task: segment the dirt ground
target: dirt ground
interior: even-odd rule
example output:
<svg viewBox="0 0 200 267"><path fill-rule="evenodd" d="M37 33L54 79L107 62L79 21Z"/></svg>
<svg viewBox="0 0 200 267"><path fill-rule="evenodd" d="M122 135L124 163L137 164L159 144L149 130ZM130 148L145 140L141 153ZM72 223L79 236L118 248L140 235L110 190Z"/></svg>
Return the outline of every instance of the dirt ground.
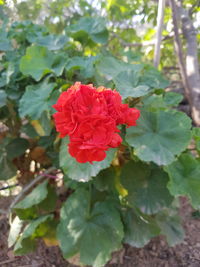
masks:
<svg viewBox="0 0 200 267"><path fill-rule="evenodd" d="M200 218L194 218L192 215L192 210L186 199L182 199L182 205L180 213L183 219L184 227L186 231L186 236L184 241L179 245L169 248L163 237L155 238L147 245L144 248L140 249L133 248L129 246L125 246L123 250L113 255L113 259L105 267L200 267ZM12 250L7 248L7 238L9 227L6 217L2 214L0 214L0 267L74 267L77 266L69 263L64 260L58 247L46 247L41 241L36 252L25 256L17 257L14 256ZM10 201L9 198L1 197L0 200L0 208L5 210Z"/></svg>

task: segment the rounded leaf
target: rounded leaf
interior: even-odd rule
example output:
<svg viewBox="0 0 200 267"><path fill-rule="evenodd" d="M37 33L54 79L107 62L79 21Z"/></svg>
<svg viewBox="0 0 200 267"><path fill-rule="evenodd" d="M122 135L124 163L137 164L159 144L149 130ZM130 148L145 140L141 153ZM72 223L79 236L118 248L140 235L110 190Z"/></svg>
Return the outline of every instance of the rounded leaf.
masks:
<svg viewBox="0 0 200 267"><path fill-rule="evenodd" d="M160 229L157 224L154 218L144 214L138 214L131 209L130 209L125 212L123 217L125 228L125 235L124 242L134 247L140 248L147 244L150 240L152 238L160 234Z"/></svg>
<svg viewBox="0 0 200 267"><path fill-rule="evenodd" d="M131 127L127 129L127 133L126 138L127 143L135 148L135 153L141 160L146 161L152 161L159 165L167 165L174 161L176 155L178 155L187 148L191 138L191 120L186 114L172 110L170 111L160 110L152 112L142 111L136 127Z"/></svg>
<svg viewBox="0 0 200 267"><path fill-rule="evenodd" d="M140 162L130 162L122 168L121 178L121 182L124 187L128 190L128 194L127 198L129 202L133 207L136 206L143 212L146 214L154 214L163 209L163 207L168 207L171 203L173 199L169 192L167 188L167 184L169 180L168 175L161 169L155 166L144 164Z"/></svg>
<svg viewBox="0 0 200 267"><path fill-rule="evenodd" d="M110 259L112 252L120 248L123 235L123 228L118 211L108 202L98 202L91 208L89 192L83 189L79 189L68 198L61 210L61 220L57 230L57 235L64 257L68 258L79 252L80 254L80 259L81 263L95 267L99 267L104 266L106 262Z"/></svg>
<svg viewBox="0 0 200 267"><path fill-rule="evenodd" d="M199 209L200 207L200 165L199 161L195 159L192 155L186 154L184 154L179 157L179 159L174 162L170 165L164 168L169 173L170 180L168 184L168 187L172 195L177 196L188 196L191 201L192 206L197 209Z"/></svg>
<svg viewBox="0 0 200 267"><path fill-rule="evenodd" d="M61 143L59 159L60 159L60 166L68 177L74 180L85 182L90 180L91 178L96 176L100 171L109 167L113 159L116 150L114 149L110 149L107 153L107 154L106 158L102 161L98 162L94 162L93 164L87 163L80 163L76 161L76 159L69 154L67 144L68 143L67 138L64 138Z"/></svg>

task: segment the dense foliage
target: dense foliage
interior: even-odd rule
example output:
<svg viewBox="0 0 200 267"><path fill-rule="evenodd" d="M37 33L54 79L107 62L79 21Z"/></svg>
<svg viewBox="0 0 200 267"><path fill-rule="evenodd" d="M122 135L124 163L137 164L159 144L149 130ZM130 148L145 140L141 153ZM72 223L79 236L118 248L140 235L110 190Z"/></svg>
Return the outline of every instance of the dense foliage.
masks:
<svg viewBox="0 0 200 267"><path fill-rule="evenodd" d="M36 241L41 237L47 245L59 244L65 258L79 254L81 263L94 266L103 266L111 257L111 253L121 248L124 242L136 247L143 247L152 237L162 234L166 236L169 245L175 245L183 239L184 233L177 211L178 207L177 196L188 196L194 209L198 209L200 205L200 132L198 128L192 128L190 118L182 112L178 111L176 107L182 99L182 95L164 90L169 84L158 70L136 58L131 52L115 56L107 46L109 34L103 17L83 17L68 25L63 34L53 34L45 27L28 21L16 22L10 25L6 24L0 30L1 67L0 72L0 117L5 130L1 132L0 157L0 180L6 180L15 176L21 184L25 184L53 166L53 168L33 190L15 205L12 211L14 216L9 237L9 245L14 247L15 255L29 254L36 246ZM55 128L52 116L55 112L52 107L56 102L60 94L77 81L116 89L122 96L125 103L140 110L141 115L136 127L120 126L123 143L118 149L110 149L103 161L91 163L78 163L67 151L66 146L68 142L67 137L61 140ZM193 155L188 147L192 139L197 146ZM63 173L62 181L53 179L59 172Z"/></svg>

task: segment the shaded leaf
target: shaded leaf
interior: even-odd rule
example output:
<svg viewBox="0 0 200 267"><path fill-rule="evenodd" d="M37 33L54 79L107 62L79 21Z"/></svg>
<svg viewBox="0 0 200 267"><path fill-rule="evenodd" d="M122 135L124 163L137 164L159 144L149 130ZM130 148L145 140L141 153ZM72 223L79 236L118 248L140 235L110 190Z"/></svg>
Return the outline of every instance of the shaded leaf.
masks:
<svg viewBox="0 0 200 267"><path fill-rule="evenodd" d="M35 219L36 218L42 214L54 211L55 209L57 197L54 187L49 184L48 185L48 181L45 181L37 186L37 187L21 201L17 203L14 207L14 210L19 217L20 219L25 220Z"/></svg>
<svg viewBox="0 0 200 267"><path fill-rule="evenodd" d="M133 207L136 206L143 212L147 214L153 214L163 209L163 207L168 207L171 203L173 199L169 192L167 188L167 184L169 180L168 175L161 169L155 166L148 165L140 162L135 162L131 161L125 165L122 169L121 176L121 182L124 187L128 190L128 194L127 198L129 202Z"/></svg>
<svg viewBox="0 0 200 267"><path fill-rule="evenodd" d="M192 134L195 141L196 147L196 149L200 151L200 128L194 127L192 130Z"/></svg>
<svg viewBox="0 0 200 267"><path fill-rule="evenodd" d="M82 17L78 22L70 27L70 32L73 36L75 38L84 40L85 39L83 34L87 34L92 40L93 41L97 43L101 43L103 44L107 42L108 38L108 32L106 28L105 21L105 19L101 17Z"/></svg>
<svg viewBox="0 0 200 267"><path fill-rule="evenodd" d="M24 125L21 127L21 132L26 134L28 137L33 138L37 137L37 133L34 128L30 123L28 123Z"/></svg>
<svg viewBox="0 0 200 267"><path fill-rule="evenodd" d="M181 224L180 217L177 215L171 215L166 211L162 211L164 212L159 213L156 215L156 219L157 223L161 229L161 234L165 235L169 246L173 246L182 242L184 238L185 234L184 235L184 230Z"/></svg>
<svg viewBox="0 0 200 267"><path fill-rule="evenodd" d="M0 90L0 108L6 105L6 102L7 96L5 92L6 91Z"/></svg>
<svg viewBox="0 0 200 267"><path fill-rule="evenodd" d="M17 209L26 209L31 207L35 205L40 203L41 202L45 199L48 193L47 186L48 181L44 181L44 182L40 184L28 195L22 200L15 205L14 208Z"/></svg>
<svg viewBox="0 0 200 267"><path fill-rule="evenodd" d="M151 239L152 238L160 234L160 229L157 224L154 218L151 217L147 215L140 213L135 213L133 209L128 209L123 215L124 226L125 228L125 233L124 242L134 247L140 248L147 244Z"/></svg>
<svg viewBox="0 0 200 267"><path fill-rule="evenodd" d="M12 140L6 147L6 149L8 154L8 158L11 159L18 157L24 154L25 152L29 147L29 143L26 139L22 138L16 138Z"/></svg>
<svg viewBox="0 0 200 267"><path fill-rule="evenodd" d="M17 171L16 167L14 165L10 159L8 157L8 153L6 149L7 141L8 140L4 140L5 142L0 144L0 180L6 180L11 178L15 176Z"/></svg>
<svg viewBox="0 0 200 267"><path fill-rule="evenodd" d="M97 190L102 191L109 191L114 189L115 181L115 177L116 175L114 170L111 166L110 168L108 168L99 172L99 174L95 177L93 179L93 183Z"/></svg>
<svg viewBox="0 0 200 267"><path fill-rule="evenodd" d="M42 216L32 221L27 225L22 234L17 241L14 248L14 251L16 255L23 255L29 253L35 249L36 245L35 240L31 238L32 236L39 226L39 225L49 219L53 219L53 215L44 215L46 216Z"/></svg>

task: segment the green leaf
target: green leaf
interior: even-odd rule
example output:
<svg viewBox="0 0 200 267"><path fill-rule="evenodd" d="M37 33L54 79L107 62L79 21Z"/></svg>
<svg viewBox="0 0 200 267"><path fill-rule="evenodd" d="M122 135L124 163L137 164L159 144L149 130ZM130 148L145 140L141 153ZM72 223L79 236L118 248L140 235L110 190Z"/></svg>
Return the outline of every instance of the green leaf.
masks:
<svg viewBox="0 0 200 267"><path fill-rule="evenodd" d="M26 139L22 138L16 138L12 140L6 147L7 153L8 153L8 157L9 159L13 159L20 156L24 154L27 149L29 148L29 143Z"/></svg>
<svg viewBox="0 0 200 267"><path fill-rule="evenodd" d="M33 138L37 137L38 135L33 126L29 123L26 124L21 127L21 132L26 134L28 137Z"/></svg>
<svg viewBox="0 0 200 267"><path fill-rule="evenodd" d="M140 97L145 95L149 93L150 89L149 86L143 85L141 85L137 86L139 79L139 73L134 71L124 71L120 73L114 78L114 82L116 86L117 91L118 90L122 97L124 99L128 97Z"/></svg>
<svg viewBox="0 0 200 267"><path fill-rule="evenodd" d="M98 59L95 57L90 56L92 57L74 57L70 58L66 65L66 69L69 71L70 70L76 69L80 69L80 74L85 78L89 78L93 76L95 71L94 66L94 62Z"/></svg>
<svg viewBox="0 0 200 267"><path fill-rule="evenodd" d="M67 57L66 53L60 53L57 55L55 55L53 65L52 63L52 68L51 68L54 73L58 76L62 75L62 74L67 63Z"/></svg>
<svg viewBox="0 0 200 267"><path fill-rule="evenodd" d="M142 65L140 64L129 64L110 56L103 56L105 57L101 57L99 61L97 62L96 66L98 71L103 74L110 79L114 78L115 77L122 72L130 70L132 70L136 73L140 71L142 67Z"/></svg>
<svg viewBox="0 0 200 267"><path fill-rule="evenodd" d="M156 112L152 112L142 111L136 127L131 127L127 129L127 133L126 138L127 143L135 148L134 152L141 160L146 161L152 161L159 165L167 165L174 161L176 155L178 155L187 148L188 145L191 138L191 120L186 114L172 110L170 111L157 110Z"/></svg>
<svg viewBox="0 0 200 267"><path fill-rule="evenodd" d="M178 105L183 99L183 95L173 92L166 92L163 99L166 105L169 106L178 106Z"/></svg>
<svg viewBox="0 0 200 267"><path fill-rule="evenodd" d="M183 97L182 95L172 92L167 92L163 95L156 95L156 94L144 97L142 100L146 110L155 111L158 109L167 109L170 107L176 106L178 105L181 100L182 102Z"/></svg>
<svg viewBox="0 0 200 267"><path fill-rule="evenodd" d="M140 78L140 85L146 85L153 89L165 89L169 84L169 83L157 69L149 65L146 65L143 70L143 73Z"/></svg>
<svg viewBox="0 0 200 267"><path fill-rule="evenodd" d="M6 142L0 144L0 180L6 180L11 178L15 176L17 171L16 167L14 166L12 162L8 157L8 153L6 149L7 141L4 141Z"/></svg>
<svg viewBox="0 0 200 267"><path fill-rule="evenodd" d="M6 73L5 71L1 73L0 78L0 87L3 87L7 84ZM4 95L3 98L2 103L4 103Z"/></svg>
<svg viewBox="0 0 200 267"><path fill-rule="evenodd" d="M51 68L54 61L54 56L47 48L40 46L32 46L27 48L26 53L21 59L20 64L20 71L25 75L30 75L37 81L39 81L43 76L52 71Z"/></svg>
<svg viewBox="0 0 200 267"><path fill-rule="evenodd" d="M32 237L35 232L39 226L41 224L47 220L53 218L53 215L44 215L46 216L42 216L30 222L26 227L22 234L19 238L15 245L14 250L15 254L18 255L23 255L29 253L35 249L36 245L35 241Z"/></svg>
<svg viewBox="0 0 200 267"><path fill-rule="evenodd" d="M80 259L81 263L95 267L104 266L106 262L110 259L112 252L120 248L123 235L123 228L118 211L107 202L97 202L90 210L90 197L88 191L83 189L79 189L68 198L61 210L61 220L57 230L57 237L60 243L61 249L65 258L68 258L74 255L78 252L80 253Z"/></svg>
<svg viewBox="0 0 200 267"><path fill-rule="evenodd" d="M33 207L33 206L38 204L42 202L47 196L48 192L47 187L48 181L44 181L44 182L40 184L28 195L21 201L17 203L14 207L14 209L27 209Z"/></svg>
<svg viewBox="0 0 200 267"><path fill-rule="evenodd" d="M46 47L50 50L58 50L62 49L69 40L69 38L65 35L57 35L49 34L51 35L43 36L39 36L39 37L35 39L35 43L40 46Z"/></svg>
<svg viewBox="0 0 200 267"><path fill-rule="evenodd" d="M0 90L0 108L6 105L6 102L7 96L5 92L6 91Z"/></svg>
<svg viewBox="0 0 200 267"><path fill-rule="evenodd" d="M33 252L36 248L37 244L35 239L31 239L31 237L27 238L26 238L21 241L21 240L20 238L16 244L15 243L14 250L14 254L19 256L27 254Z"/></svg>
<svg viewBox="0 0 200 267"><path fill-rule="evenodd" d="M12 162L9 161L4 155L0 154L0 180L6 180L11 178L15 176L16 174L17 169L16 168L12 163Z"/></svg>
<svg viewBox="0 0 200 267"><path fill-rule="evenodd" d="M26 54L21 58L20 65L20 71L25 75L30 75L37 81L39 81L42 77L48 73L53 72L57 75L61 75L64 69L66 62L66 58L67 58L65 54L62 54L56 55L49 51L46 47L33 45L35 46L28 47L26 51Z"/></svg>
<svg viewBox="0 0 200 267"><path fill-rule="evenodd" d="M55 210L55 208L57 197L54 187L49 184L47 185L48 181L46 181L39 185L29 194L21 201L14 206L14 210L19 217L20 219L27 220L34 219L41 215L42 214L49 212L51 212Z"/></svg>
<svg viewBox="0 0 200 267"><path fill-rule="evenodd" d="M78 163L74 157L73 156L72 158L68 152L67 142L68 143L67 139L66 138L62 140L62 141L60 149L60 153L59 158L60 162L60 166L68 177L74 180L81 181L85 182L90 180L91 178L96 176L101 170L105 169L110 166L110 164L112 161L116 150L114 149L109 150L106 157L103 161L97 162L92 163L94 164L86 163Z"/></svg>
<svg viewBox="0 0 200 267"><path fill-rule="evenodd" d="M3 28L0 30L0 51L8 51L12 50L12 46L10 41L7 36L7 32L4 31Z"/></svg>
<svg viewBox="0 0 200 267"><path fill-rule="evenodd" d="M142 98L143 105L146 111L148 110L149 111L157 111L159 109L163 109L164 111L167 107L167 106L163 99L163 95L158 95L152 94L154 95L145 96L147 97Z"/></svg>
<svg viewBox="0 0 200 267"><path fill-rule="evenodd" d="M104 44L107 42L108 38L108 32L106 28L105 21L105 19L101 17L94 17L96 18L88 17L82 17L78 22L70 27L70 32L73 36L74 38L79 40L81 38L80 42L81 41L85 39L86 39L86 34L93 41L97 43L101 43Z"/></svg>
<svg viewBox="0 0 200 267"><path fill-rule="evenodd" d="M141 213L137 213L132 209L128 209L123 215L123 217L125 232L124 242L134 247L140 248L147 244L151 239L152 238L160 234L160 229L157 224L154 218L151 217L147 215Z"/></svg>
<svg viewBox="0 0 200 267"><path fill-rule="evenodd" d="M115 191L115 178L116 174L115 173L114 168L110 167L111 168L108 168L99 172L99 174L97 176L93 178L93 183L96 189L100 191Z"/></svg>
<svg viewBox="0 0 200 267"><path fill-rule="evenodd" d="M37 205L38 212L43 211L48 212L52 212L54 211L56 206L57 196L54 185L48 184L47 188L48 192L46 198L41 202Z"/></svg>
<svg viewBox="0 0 200 267"><path fill-rule="evenodd" d="M53 135L49 136L44 136L40 137L39 141L38 142L38 146L41 146L45 148L46 149L52 146L55 139L55 136Z"/></svg>
<svg viewBox="0 0 200 267"><path fill-rule="evenodd" d="M187 154L183 154L174 162L170 165L165 167L165 169L169 175L170 179L168 186L169 189L171 194L175 196L188 196L191 201L192 206L196 209L200 209L200 166L199 161L195 159L192 155Z"/></svg>
<svg viewBox="0 0 200 267"><path fill-rule="evenodd" d="M50 108L51 103L50 100L50 96L56 84L54 83L49 83L46 79L44 82L34 85L30 85L26 87L26 90L19 102L19 113L22 118L26 116L28 116L32 119L39 119L44 111L48 111Z"/></svg>
<svg viewBox="0 0 200 267"><path fill-rule="evenodd" d="M196 149L200 151L200 128L194 127L192 130L192 134L195 141L196 147Z"/></svg>
<svg viewBox="0 0 200 267"><path fill-rule="evenodd" d="M170 215L167 211L163 211L163 212L157 214L156 217L157 224L158 224L161 230L161 234L165 235L169 246L173 246L182 242L184 238L185 234L184 235L184 230L181 224L180 217L177 215Z"/></svg>
<svg viewBox="0 0 200 267"><path fill-rule="evenodd" d="M52 126L53 126L51 122L51 117L48 111L44 111L38 121L40 124L43 130L43 134L40 136L45 136L50 135L52 130Z"/></svg>
<svg viewBox="0 0 200 267"><path fill-rule="evenodd" d="M137 206L143 213L148 214L153 214L163 209L163 207L168 207L171 203L173 199L169 192L167 188L167 184L169 180L167 175L162 169L155 166L145 164L140 162L135 162L131 161L125 165L122 169L121 176L121 182L124 187L128 190L128 194L127 198L129 202L133 207Z"/></svg>

